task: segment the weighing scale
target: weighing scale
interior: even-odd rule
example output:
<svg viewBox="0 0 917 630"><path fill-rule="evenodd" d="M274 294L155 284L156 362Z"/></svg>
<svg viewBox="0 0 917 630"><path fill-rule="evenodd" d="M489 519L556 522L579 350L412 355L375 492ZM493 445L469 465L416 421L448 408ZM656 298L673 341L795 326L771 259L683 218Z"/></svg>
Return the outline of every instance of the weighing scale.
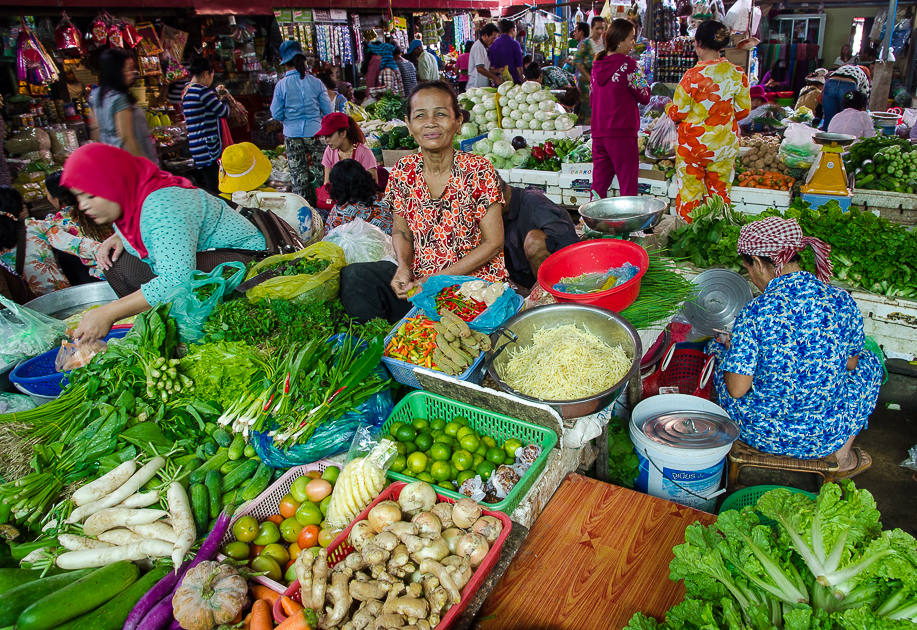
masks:
<svg viewBox="0 0 917 630"><path fill-rule="evenodd" d="M832 199L836 200L845 211L849 208L852 198L847 175L841 156L847 146L853 143L857 139L854 135L818 132L813 135L812 142L821 145L821 152L807 175L805 184L800 188L803 195L803 200L809 202L812 207L817 207Z"/></svg>

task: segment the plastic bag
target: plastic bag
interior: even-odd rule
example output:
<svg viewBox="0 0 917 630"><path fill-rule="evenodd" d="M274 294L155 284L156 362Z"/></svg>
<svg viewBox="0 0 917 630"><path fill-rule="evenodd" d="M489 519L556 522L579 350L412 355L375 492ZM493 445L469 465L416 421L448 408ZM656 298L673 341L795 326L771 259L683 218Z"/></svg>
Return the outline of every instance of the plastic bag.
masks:
<svg viewBox="0 0 917 630"><path fill-rule="evenodd" d="M667 116L661 116L653 127L647 144L646 155L653 159L660 159L671 158L675 155L678 144L677 130L674 122Z"/></svg>
<svg viewBox="0 0 917 630"><path fill-rule="evenodd" d="M819 146L812 141L812 137L816 133L815 129L807 125L799 123L789 123L778 151L778 156L789 168L810 168L821 152Z"/></svg>
<svg viewBox="0 0 917 630"><path fill-rule="evenodd" d="M653 95L648 104L639 106L640 114L641 118L649 115L655 112L660 114L664 114L666 105L673 101L670 97L659 95Z"/></svg>
<svg viewBox="0 0 917 630"><path fill-rule="evenodd" d="M170 315L176 319L181 340L187 344L203 338L203 325L209 317L214 307L222 301L224 295L232 291L244 279L245 265L240 262L227 262L219 265L208 273L194 271L189 282L174 289L163 298L163 303L172 303Z"/></svg>
<svg viewBox="0 0 917 630"><path fill-rule="evenodd" d="M344 253L347 264L387 261L397 264L391 237L386 234L381 228L358 218L333 229L324 237L323 241L335 244L341 247Z"/></svg>
<svg viewBox="0 0 917 630"><path fill-rule="evenodd" d="M511 289L507 289L495 302L476 318L468 323L469 328L488 334L492 333L522 308L523 298ZM425 312L426 316L434 321L439 321L440 317L436 308L436 295L445 287L464 284L464 282L480 280L480 278L465 276L434 275L429 277L421 286L421 290L409 298L414 305Z"/></svg>
<svg viewBox="0 0 917 630"><path fill-rule="evenodd" d="M639 273L639 268L630 263L625 263L620 267L612 268L605 272L592 272L573 277L564 277L552 287L558 291L573 294L585 294L605 291L628 282Z"/></svg>
<svg viewBox="0 0 917 630"><path fill-rule="evenodd" d="M334 299L338 295L340 284L340 270L346 264L344 252L339 246L332 243L319 242L301 251L283 255L272 256L257 264L249 272L245 280L251 279L271 266L283 262L308 257L329 261L331 264L321 272L311 275L282 276L267 280L247 291L246 296L253 302L267 298L283 299L301 303Z"/></svg>
<svg viewBox="0 0 917 630"><path fill-rule="evenodd" d="M75 343L66 340L61 343L60 349L55 359L55 370L58 372L67 372L87 365L95 355L107 349L107 343L102 340L98 340L84 343L79 341Z"/></svg>
<svg viewBox="0 0 917 630"><path fill-rule="evenodd" d="M0 393L0 414L17 413L32 409L37 406L29 396L21 394L5 393Z"/></svg>
<svg viewBox="0 0 917 630"><path fill-rule="evenodd" d="M749 0L739 0L727 11L723 24L733 32L742 33L749 32L753 34L757 32L761 17L761 10L755 6L751 21L749 21L749 15L752 10L752 2Z"/></svg>
<svg viewBox="0 0 917 630"><path fill-rule="evenodd" d="M0 305L5 308L0 312L0 359L7 363L23 358L29 358L43 353L55 347L66 335L66 325L61 321L16 304L0 294Z"/></svg>

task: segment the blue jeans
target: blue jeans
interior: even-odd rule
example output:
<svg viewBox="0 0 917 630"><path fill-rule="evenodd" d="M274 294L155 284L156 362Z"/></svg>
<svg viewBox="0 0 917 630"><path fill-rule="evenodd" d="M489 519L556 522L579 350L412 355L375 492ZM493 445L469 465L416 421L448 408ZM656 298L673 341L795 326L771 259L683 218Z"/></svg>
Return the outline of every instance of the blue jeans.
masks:
<svg viewBox="0 0 917 630"><path fill-rule="evenodd" d="M826 82L822 97L824 116L820 129L826 131L833 117L843 109L843 97L848 93L857 89L857 86L855 82L836 79L830 79Z"/></svg>

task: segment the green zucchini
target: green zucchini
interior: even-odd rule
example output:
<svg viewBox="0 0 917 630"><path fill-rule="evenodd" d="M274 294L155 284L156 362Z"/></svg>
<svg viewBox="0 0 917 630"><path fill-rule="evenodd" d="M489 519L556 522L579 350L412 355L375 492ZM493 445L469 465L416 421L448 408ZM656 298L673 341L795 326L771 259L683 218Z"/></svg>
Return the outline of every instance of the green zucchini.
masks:
<svg viewBox="0 0 917 630"><path fill-rule="evenodd" d="M7 591L0 596L0 627L6 627L14 624L21 613L32 604L48 595L57 591L83 577L92 573L96 569L82 569L29 582Z"/></svg>
<svg viewBox="0 0 917 630"><path fill-rule="evenodd" d="M226 430L222 428L217 428L211 435L218 445L222 447L229 447L233 440L233 437Z"/></svg>
<svg viewBox="0 0 917 630"><path fill-rule="evenodd" d="M245 447L245 441L243 435L237 433L232 440L231 445L229 445L229 460L238 460L243 456Z"/></svg>
<svg viewBox="0 0 917 630"><path fill-rule="evenodd" d="M136 582L139 576L139 568L131 562L121 561L98 569L74 582L32 604L21 613L16 624L16 630L49 630L96 609L113 599L120 593Z"/></svg>
<svg viewBox="0 0 917 630"><path fill-rule="evenodd" d="M245 460L230 460L220 468L220 474L226 475L245 463Z"/></svg>
<svg viewBox="0 0 917 630"><path fill-rule="evenodd" d="M209 518L209 499L206 487L202 484L198 483L191 486L189 495L194 522L197 530L203 532Z"/></svg>
<svg viewBox="0 0 917 630"><path fill-rule="evenodd" d="M190 483L202 483L207 473L212 470L219 470L228 460L228 449L219 449L215 455L211 457L191 474L189 478Z"/></svg>
<svg viewBox="0 0 917 630"><path fill-rule="evenodd" d="M215 518L219 515L221 506L221 477L219 472L215 471L209 471L205 477L204 485L207 490L209 502L209 507L208 512L210 518Z"/></svg>
<svg viewBox="0 0 917 630"><path fill-rule="evenodd" d="M247 501L255 498L266 489L271 480L272 469L267 465L262 463L259 466L255 475L244 488L241 495L242 501Z"/></svg>
<svg viewBox="0 0 917 630"><path fill-rule="evenodd" d="M243 453L244 457L249 458L256 456L256 451L253 445L249 444L244 447Z"/></svg>
<svg viewBox="0 0 917 630"><path fill-rule="evenodd" d="M213 432L220 426L215 423L211 422L207 422L209 423L205 423L204 428L206 434L211 436Z"/></svg>
<svg viewBox="0 0 917 630"><path fill-rule="evenodd" d="M41 572L36 570L17 568L5 568L0 570L0 595L12 589L36 580L41 577Z"/></svg>
<svg viewBox="0 0 917 630"><path fill-rule="evenodd" d="M223 492L227 492L240 486L245 481L251 478L255 474L259 467L259 463L252 460L247 460L244 465L237 468L228 474L223 478L222 487Z"/></svg>
<svg viewBox="0 0 917 630"><path fill-rule="evenodd" d="M140 579L117 595L117 596L98 608L57 627L56 630L121 630L131 611L143 595L147 592L172 569L167 566L159 566L150 571Z"/></svg>

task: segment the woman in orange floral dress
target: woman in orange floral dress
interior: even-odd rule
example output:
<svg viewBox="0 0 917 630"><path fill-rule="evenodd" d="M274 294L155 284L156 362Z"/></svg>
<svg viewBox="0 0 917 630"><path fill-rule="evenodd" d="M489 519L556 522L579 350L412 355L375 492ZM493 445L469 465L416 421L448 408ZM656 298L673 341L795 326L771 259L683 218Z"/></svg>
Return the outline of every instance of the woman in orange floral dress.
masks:
<svg viewBox="0 0 917 630"><path fill-rule="evenodd" d="M504 261L502 210L504 199L496 170L486 158L453 149L453 140L462 125L461 111L454 91L444 82L430 82L419 85L409 100L407 124L421 151L401 159L390 173L384 200L393 214L392 239L398 263L382 262L346 265L341 274L341 300L348 314L363 323L378 316L395 323L412 308L407 295L432 275L441 274L474 276L492 282L507 280L508 276Z"/></svg>
<svg viewBox="0 0 917 630"><path fill-rule="evenodd" d="M698 28L695 37L695 48L698 58L696 66L685 73L667 109L668 116L678 125L678 148L676 156L676 174L679 190L676 202L679 215L690 222L690 213L709 196L718 195L729 204L729 192L734 176L734 164L739 150L739 131L738 122L750 113L750 101L748 77L741 68L719 57L719 51L729 43L729 30L721 23L712 20L703 22Z"/></svg>

